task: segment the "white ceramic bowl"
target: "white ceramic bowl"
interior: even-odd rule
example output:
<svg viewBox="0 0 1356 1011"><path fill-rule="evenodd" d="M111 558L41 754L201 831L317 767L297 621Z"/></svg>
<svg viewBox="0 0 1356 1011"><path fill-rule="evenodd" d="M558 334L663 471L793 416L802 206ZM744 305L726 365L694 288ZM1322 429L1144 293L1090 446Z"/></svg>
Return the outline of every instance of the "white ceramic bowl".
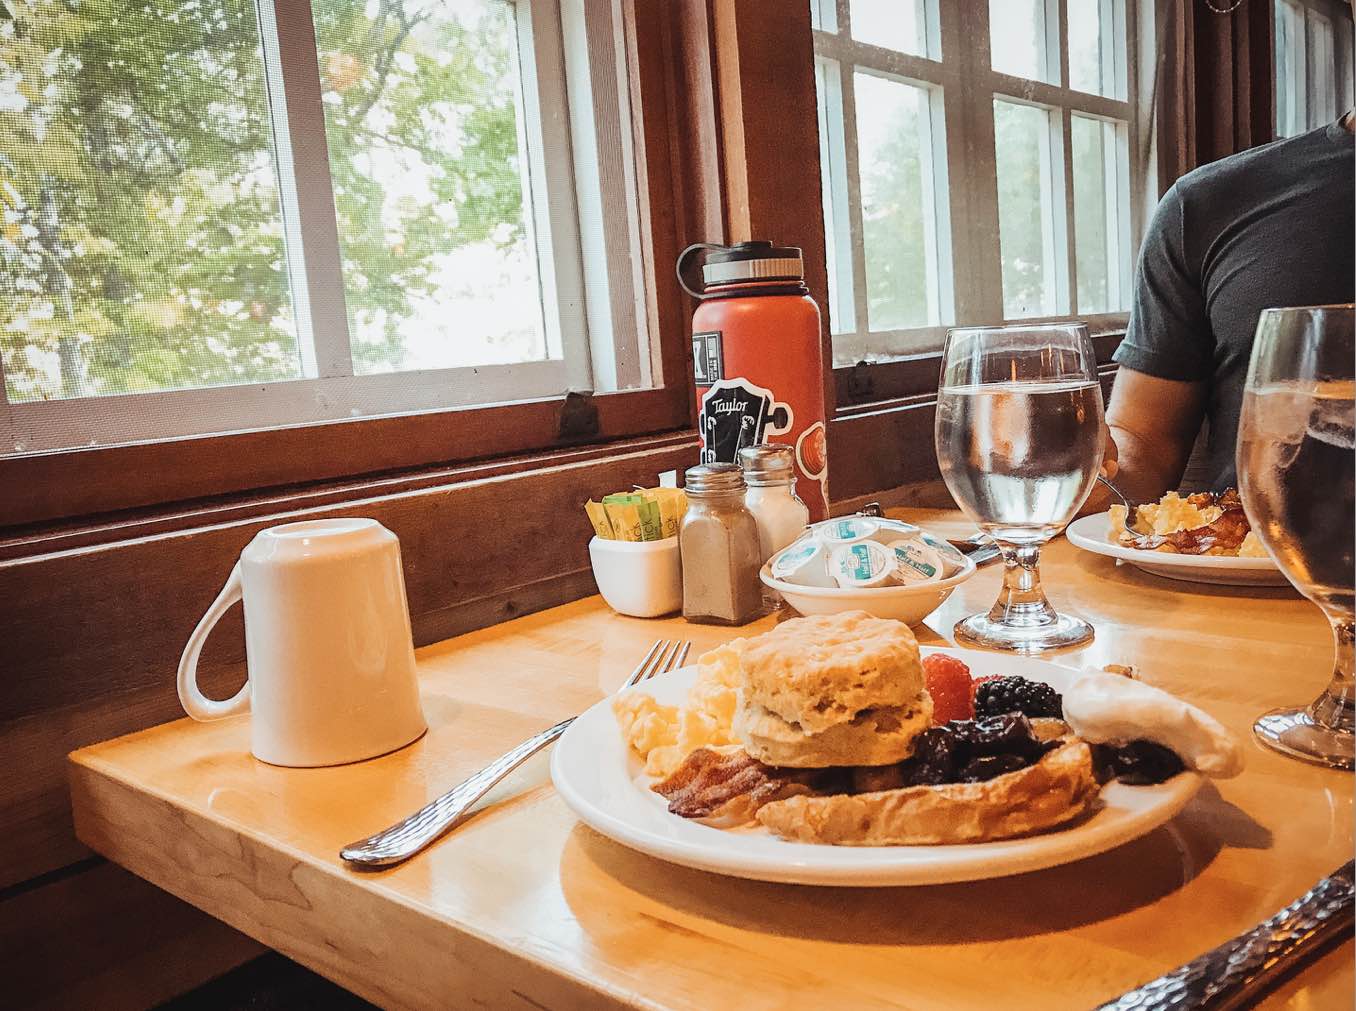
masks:
<svg viewBox="0 0 1356 1011"><path fill-rule="evenodd" d="M893 619L916 625L943 603L955 587L969 579L976 571L975 565L967 556L958 571L939 581L919 584L856 589L806 586L786 582L772 577L770 563L764 565L759 576L766 586L779 592L790 605L802 615L833 614L851 610L862 610L876 617Z"/></svg>
<svg viewBox="0 0 1356 1011"><path fill-rule="evenodd" d="M655 617L680 610L682 606L682 582L678 536L657 541L628 542L594 537L588 543L594 577L600 593L609 606L621 614L644 618Z"/></svg>

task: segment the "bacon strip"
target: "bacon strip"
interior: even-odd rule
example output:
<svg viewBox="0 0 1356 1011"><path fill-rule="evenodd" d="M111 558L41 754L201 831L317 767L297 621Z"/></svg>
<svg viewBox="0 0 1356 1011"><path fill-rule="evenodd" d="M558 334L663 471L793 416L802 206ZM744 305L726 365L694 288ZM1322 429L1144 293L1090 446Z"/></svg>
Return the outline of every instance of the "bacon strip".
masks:
<svg viewBox="0 0 1356 1011"><path fill-rule="evenodd" d="M732 824L751 822L757 809L767 803L797 794L813 792L815 785L826 778L826 770L787 769L770 767L754 759L741 749L723 753L707 748L698 748L667 778L651 788L669 800L669 812L685 818L711 820Z"/></svg>
<svg viewBox="0 0 1356 1011"><path fill-rule="evenodd" d="M1144 535L1124 534L1119 538L1121 544L1141 550L1153 551L1163 549L1173 553L1196 555L1204 554L1214 548L1236 552L1250 531L1250 524L1241 507L1228 509L1212 522L1203 526L1162 535L1148 534ZM1222 505L1232 492L1225 492L1217 502ZM1233 500L1237 502L1237 493L1233 492ZM1217 504L1211 500L1203 505ZM1214 501L1215 496L1204 492Z"/></svg>

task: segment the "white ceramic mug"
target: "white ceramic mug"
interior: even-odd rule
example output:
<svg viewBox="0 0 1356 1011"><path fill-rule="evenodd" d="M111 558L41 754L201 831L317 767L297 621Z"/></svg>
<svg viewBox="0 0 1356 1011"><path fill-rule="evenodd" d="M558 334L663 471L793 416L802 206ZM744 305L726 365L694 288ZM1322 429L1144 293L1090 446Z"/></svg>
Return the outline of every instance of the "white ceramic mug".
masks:
<svg viewBox="0 0 1356 1011"><path fill-rule="evenodd" d="M241 554L224 587L190 636L178 669L178 692L185 711L196 720L209 721L251 710L251 752L270 764L298 767L336 765L377 756L409 744L427 730L419 700L408 609L397 537L374 519L344 518L291 523L261 530ZM197 663L205 639L227 609L244 598L248 681L231 700L206 699L197 685Z"/></svg>

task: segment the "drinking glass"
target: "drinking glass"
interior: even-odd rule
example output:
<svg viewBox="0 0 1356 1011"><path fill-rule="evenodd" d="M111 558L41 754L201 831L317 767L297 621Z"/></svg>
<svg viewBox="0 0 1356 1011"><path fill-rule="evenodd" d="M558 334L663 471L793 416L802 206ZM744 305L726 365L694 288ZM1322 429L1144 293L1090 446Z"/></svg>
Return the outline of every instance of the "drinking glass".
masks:
<svg viewBox="0 0 1356 1011"><path fill-rule="evenodd" d="M1349 305L1264 310L1259 319L1243 400L1236 460L1242 501L1253 530L1292 585L1321 608L1331 624L1336 645L1334 670L1327 690L1308 706L1273 710L1259 717L1253 731L1262 742L1289 755L1334 767L1353 768L1353 588L1356 442L1353 405L1354 309Z"/></svg>
<svg viewBox="0 0 1356 1011"><path fill-rule="evenodd" d="M1088 496L1104 455L1103 407L1091 343L1082 323L950 329L944 350L935 429L937 456L942 476L961 510L1000 545L1005 561L1004 586L990 611L965 618L954 627L957 641L1027 654L1086 642L1093 637L1092 627L1081 619L1054 611L1042 590L1038 565L1041 545L1060 532Z"/></svg>

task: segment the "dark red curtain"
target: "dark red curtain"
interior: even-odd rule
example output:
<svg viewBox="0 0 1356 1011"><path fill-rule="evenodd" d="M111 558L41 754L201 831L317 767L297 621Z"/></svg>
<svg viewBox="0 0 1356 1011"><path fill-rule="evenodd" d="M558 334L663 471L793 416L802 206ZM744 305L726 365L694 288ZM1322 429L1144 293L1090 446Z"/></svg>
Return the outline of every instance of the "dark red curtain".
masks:
<svg viewBox="0 0 1356 1011"><path fill-rule="evenodd" d="M1273 0L1243 0L1231 13L1217 14L1205 0L1168 0L1157 33L1157 81L1155 97L1160 191L1165 191L1177 177L1197 166L1274 139ZM1229 9L1233 0L1211 0L1216 8Z"/></svg>

